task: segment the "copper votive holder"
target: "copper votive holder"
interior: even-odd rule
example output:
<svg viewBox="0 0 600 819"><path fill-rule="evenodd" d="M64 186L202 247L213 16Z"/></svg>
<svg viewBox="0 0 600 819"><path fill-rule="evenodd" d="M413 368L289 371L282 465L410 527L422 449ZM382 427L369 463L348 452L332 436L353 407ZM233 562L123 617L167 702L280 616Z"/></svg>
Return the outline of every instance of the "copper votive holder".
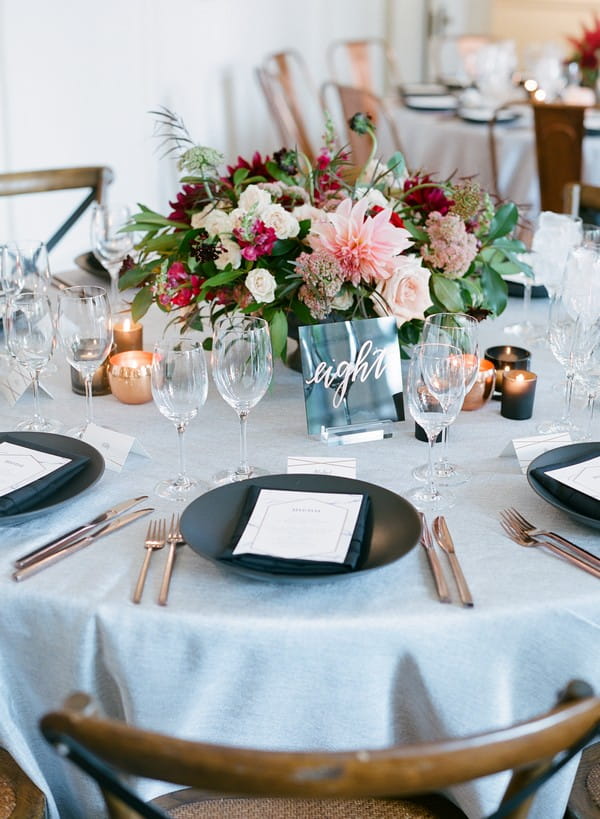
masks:
<svg viewBox="0 0 600 819"><path fill-rule="evenodd" d="M496 371L494 363L485 359L480 359L479 364L479 369L474 384L466 395L463 403L462 410L467 411L472 411L482 408L491 398L494 391L496 376Z"/></svg>
<svg viewBox="0 0 600 819"><path fill-rule="evenodd" d="M136 350L114 354L109 360L108 377L112 393L120 402L128 404L140 404L152 401L151 378L152 352Z"/></svg>

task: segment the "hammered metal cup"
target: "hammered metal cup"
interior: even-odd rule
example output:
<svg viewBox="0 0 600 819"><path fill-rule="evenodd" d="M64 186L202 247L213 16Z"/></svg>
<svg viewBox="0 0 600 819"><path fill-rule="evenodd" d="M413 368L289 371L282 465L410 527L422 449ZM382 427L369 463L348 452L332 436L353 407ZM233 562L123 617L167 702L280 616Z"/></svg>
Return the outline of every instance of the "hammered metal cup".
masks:
<svg viewBox="0 0 600 819"><path fill-rule="evenodd" d="M489 401L493 394L494 390L496 373L494 363L485 359L481 359L479 363L479 370L474 384L465 397L462 408L465 412L480 409Z"/></svg>

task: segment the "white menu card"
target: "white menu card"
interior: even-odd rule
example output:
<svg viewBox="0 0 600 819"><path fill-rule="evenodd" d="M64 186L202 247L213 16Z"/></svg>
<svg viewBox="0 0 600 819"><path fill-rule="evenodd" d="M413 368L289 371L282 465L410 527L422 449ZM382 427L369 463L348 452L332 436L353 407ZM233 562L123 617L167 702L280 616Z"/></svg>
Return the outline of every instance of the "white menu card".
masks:
<svg viewBox="0 0 600 819"><path fill-rule="evenodd" d="M600 501L600 456L568 466L558 468L551 471L547 471L546 475L590 497Z"/></svg>
<svg viewBox="0 0 600 819"><path fill-rule="evenodd" d="M0 496L4 496L50 474L66 464L71 463L69 458L48 453L10 442L5 441L0 444Z"/></svg>

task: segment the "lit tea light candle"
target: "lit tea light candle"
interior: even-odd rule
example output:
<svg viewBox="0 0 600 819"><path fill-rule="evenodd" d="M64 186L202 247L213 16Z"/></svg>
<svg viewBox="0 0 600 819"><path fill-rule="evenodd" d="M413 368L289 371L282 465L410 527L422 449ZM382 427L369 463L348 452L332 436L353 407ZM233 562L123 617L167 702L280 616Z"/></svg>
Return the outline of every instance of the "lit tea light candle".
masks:
<svg viewBox="0 0 600 819"><path fill-rule="evenodd" d="M504 373L501 410L501 415L507 418L515 420L526 420L532 417L537 379L537 375L529 371L512 369Z"/></svg>
<svg viewBox="0 0 600 819"><path fill-rule="evenodd" d="M118 353L129 351L138 351L142 350L143 344L143 328L141 324L128 318L114 325L113 330L114 340Z"/></svg>
<svg viewBox="0 0 600 819"><path fill-rule="evenodd" d="M151 378L152 352L136 350L123 352L110 357L108 368L108 377L112 393L119 401L129 404L140 404L152 401Z"/></svg>
<svg viewBox="0 0 600 819"><path fill-rule="evenodd" d="M491 398L494 390L496 371L493 363L485 359L480 359L478 371L474 384L466 395L463 403L462 410L467 411L477 410L484 406Z"/></svg>
<svg viewBox="0 0 600 819"><path fill-rule="evenodd" d="M488 348L485 352L485 359L493 363L496 370L495 397L499 398L503 390L503 379L508 371L513 370L529 370L531 354L527 349L506 345L501 345Z"/></svg>

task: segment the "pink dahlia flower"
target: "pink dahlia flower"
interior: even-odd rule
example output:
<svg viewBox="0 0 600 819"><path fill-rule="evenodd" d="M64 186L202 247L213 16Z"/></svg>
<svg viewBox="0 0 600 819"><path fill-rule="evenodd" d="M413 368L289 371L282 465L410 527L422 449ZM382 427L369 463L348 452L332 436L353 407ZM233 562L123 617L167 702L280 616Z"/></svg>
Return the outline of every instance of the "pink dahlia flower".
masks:
<svg viewBox="0 0 600 819"><path fill-rule="evenodd" d="M387 208L373 216L366 215L369 204L366 197L354 204L350 199L343 200L334 211L328 214L326 220L313 225L309 239L309 243L314 250L323 250L331 254L338 260L344 279L356 286L362 281L366 283L381 281L390 278L395 268L395 258L411 245L410 235L406 229L394 226L390 221L392 210Z"/></svg>

